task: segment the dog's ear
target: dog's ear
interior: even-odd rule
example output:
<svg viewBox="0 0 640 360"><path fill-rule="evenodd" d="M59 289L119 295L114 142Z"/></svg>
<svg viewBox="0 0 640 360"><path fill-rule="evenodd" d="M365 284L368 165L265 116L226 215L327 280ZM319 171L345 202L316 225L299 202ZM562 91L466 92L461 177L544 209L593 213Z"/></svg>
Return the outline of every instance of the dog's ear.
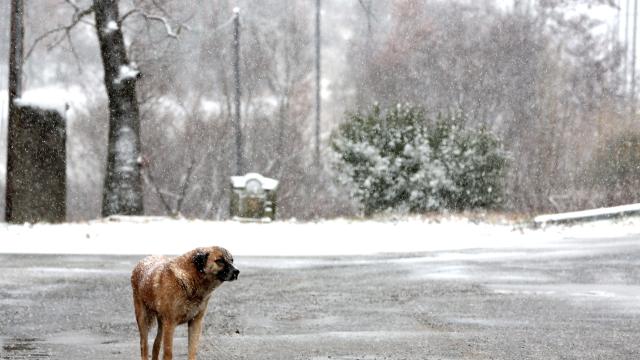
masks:
<svg viewBox="0 0 640 360"><path fill-rule="evenodd" d="M209 254L210 253L201 251L197 251L192 257L192 261L197 271L201 273L204 273L205 268L208 258Z"/></svg>

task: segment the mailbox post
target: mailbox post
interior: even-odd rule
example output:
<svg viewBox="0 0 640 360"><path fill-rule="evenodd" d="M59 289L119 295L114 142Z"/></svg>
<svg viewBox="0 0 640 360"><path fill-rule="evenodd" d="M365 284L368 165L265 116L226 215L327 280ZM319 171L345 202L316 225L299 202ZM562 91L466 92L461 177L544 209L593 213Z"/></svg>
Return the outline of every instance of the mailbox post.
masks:
<svg viewBox="0 0 640 360"><path fill-rule="evenodd" d="M249 173L243 176L231 176L231 182L232 192L231 196L230 209L231 216L235 219L246 220L271 221L275 220L276 215L277 201L276 192L278 185L278 181L274 179L268 178L256 173Z"/></svg>

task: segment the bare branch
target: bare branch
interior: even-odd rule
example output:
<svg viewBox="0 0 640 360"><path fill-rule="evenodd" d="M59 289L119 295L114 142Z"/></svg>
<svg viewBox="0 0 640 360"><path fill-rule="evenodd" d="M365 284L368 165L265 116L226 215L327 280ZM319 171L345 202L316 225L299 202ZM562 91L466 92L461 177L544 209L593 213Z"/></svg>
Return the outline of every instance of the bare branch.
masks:
<svg viewBox="0 0 640 360"><path fill-rule="evenodd" d="M51 49L60 44L64 39L68 39L71 41L70 33L77 24L86 16L93 13L93 5L86 9L81 10L73 0L66 0L67 3L75 9L72 19L71 24L64 26L59 27L48 31L41 35L36 38L27 52L25 57L25 61L28 59L36 47L40 42L53 35L62 32L66 33L62 37L57 40L50 46L47 48Z"/></svg>
<svg viewBox="0 0 640 360"><path fill-rule="evenodd" d="M167 213L171 216L175 216L175 213L165 196L164 192L160 189L157 183L152 175L150 170L148 166L142 166L142 172L145 182L153 187L154 191L158 196Z"/></svg>
<svg viewBox="0 0 640 360"><path fill-rule="evenodd" d="M152 0L153 5L166 17L170 18L172 16L156 1L158 0Z"/></svg>
<svg viewBox="0 0 640 360"><path fill-rule="evenodd" d="M76 12L79 12L80 10L80 8L75 1L76 0L65 0L65 2L74 8Z"/></svg>
<svg viewBox="0 0 640 360"><path fill-rule="evenodd" d="M367 6L363 0L358 0L359 3L367 15L367 16L376 21L378 21L372 10L372 7L370 2Z"/></svg>
<svg viewBox="0 0 640 360"><path fill-rule="evenodd" d="M191 156L191 160L186 172L185 178L182 184L180 194L177 200L176 205L176 212L179 213L181 212L184 201L186 197L187 191L190 186L191 178L193 173L196 166L196 161L194 156Z"/></svg>
<svg viewBox="0 0 640 360"><path fill-rule="evenodd" d="M183 24L178 24L177 28L175 29L171 26L170 21L167 17L149 14L139 9L132 9L121 17L118 22L120 26L130 15L137 14L141 16L148 21L154 21L162 23L168 36L172 38L177 39L181 32L185 28L189 29Z"/></svg>
<svg viewBox="0 0 640 360"><path fill-rule="evenodd" d="M77 66L78 64L78 69L80 73L83 73L83 69L81 63L80 58L74 46L69 32L66 32L66 37L68 41L70 48L71 52L76 60Z"/></svg>
<svg viewBox="0 0 640 360"><path fill-rule="evenodd" d="M133 9L122 15L118 21L118 25L121 26L124 21L131 15L136 13L140 11L137 9Z"/></svg>

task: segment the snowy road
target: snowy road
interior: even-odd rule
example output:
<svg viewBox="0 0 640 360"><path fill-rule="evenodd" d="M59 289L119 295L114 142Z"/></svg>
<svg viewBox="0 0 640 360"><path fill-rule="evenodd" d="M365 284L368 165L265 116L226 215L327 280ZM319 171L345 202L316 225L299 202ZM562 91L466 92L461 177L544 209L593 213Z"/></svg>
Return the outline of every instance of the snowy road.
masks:
<svg viewBox="0 0 640 360"><path fill-rule="evenodd" d="M531 242L525 247L482 246L405 254L316 257L260 257L238 256L236 262L242 272L238 282L224 285L216 294L209 311L200 355L204 359L640 359L640 235L626 235L606 238L566 237L553 241ZM0 359L42 358L61 359L129 359L138 357L137 342L128 278L130 270L139 256L45 255L6 255L0 255ZM186 358L186 332L183 327L176 334L176 358Z"/></svg>

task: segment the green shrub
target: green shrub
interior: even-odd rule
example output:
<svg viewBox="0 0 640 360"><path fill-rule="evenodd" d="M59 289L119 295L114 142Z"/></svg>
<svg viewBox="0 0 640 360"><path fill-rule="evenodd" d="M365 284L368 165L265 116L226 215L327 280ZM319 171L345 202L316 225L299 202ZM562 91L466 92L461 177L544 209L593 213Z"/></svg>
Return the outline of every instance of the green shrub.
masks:
<svg viewBox="0 0 640 360"><path fill-rule="evenodd" d="M331 145L337 156L334 166L340 175L341 182L349 186L352 194L361 204L365 215L383 211L406 211L416 213L443 210L459 210L497 207L502 201L504 172L506 164L506 158L497 139L487 131L466 128L463 113L451 113L439 116L434 120L428 120L422 108L399 105L384 112L376 105L369 114L349 114L347 120L332 134Z"/></svg>

